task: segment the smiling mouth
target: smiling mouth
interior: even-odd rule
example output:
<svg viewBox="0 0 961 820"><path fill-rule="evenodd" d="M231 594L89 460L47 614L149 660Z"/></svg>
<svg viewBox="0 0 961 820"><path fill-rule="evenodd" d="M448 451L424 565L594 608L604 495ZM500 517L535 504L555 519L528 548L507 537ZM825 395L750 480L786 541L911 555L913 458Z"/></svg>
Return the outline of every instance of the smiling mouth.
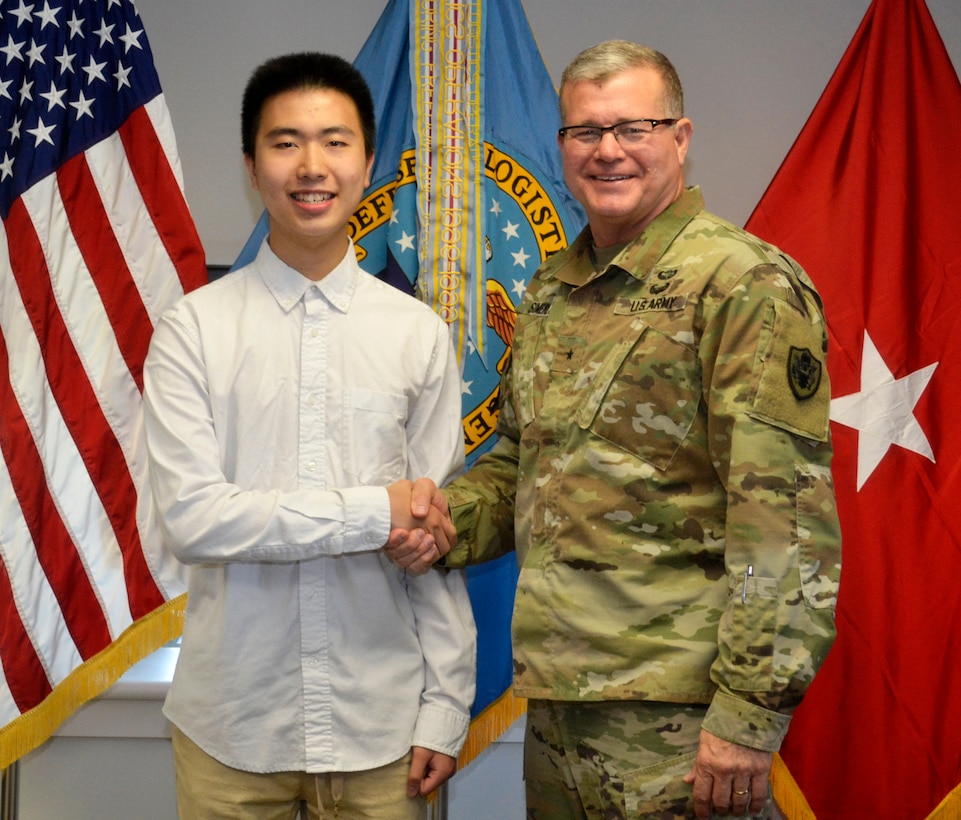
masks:
<svg viewBox="0 0 961 820"><path fill-rule="evenodd" d="M307 204L314 204L324 202L333 199L333 194L316 192L317 193L295 193L290 196L297 201Z"/></svg>
<svg viewBox="0 0 961 820"><path fill-rule="evenodd" d="M594 179L598 181L605 182L611 182L622 181L630 179L632 177L629 175L604 175L606 176L595 175Z"/></svg>

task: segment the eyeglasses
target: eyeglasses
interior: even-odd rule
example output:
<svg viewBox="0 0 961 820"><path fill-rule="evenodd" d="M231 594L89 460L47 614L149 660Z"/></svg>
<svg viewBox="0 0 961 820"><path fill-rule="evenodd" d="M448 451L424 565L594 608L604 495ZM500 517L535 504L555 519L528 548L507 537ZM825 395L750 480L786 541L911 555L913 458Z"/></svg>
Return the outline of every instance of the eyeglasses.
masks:
<svg viewBox="0 0 961 820"><path fill-rule="evenodd" d="M579 125L560 128L558 132L562 138L570 138L585 146L593 146L599 144L606 132L611 132L619 143L630 145L635 145L640 143L660 125L672 125L679 121L675 118L656 119L642 118L635 120L627 121L604 127L599 126Z"/></svg>

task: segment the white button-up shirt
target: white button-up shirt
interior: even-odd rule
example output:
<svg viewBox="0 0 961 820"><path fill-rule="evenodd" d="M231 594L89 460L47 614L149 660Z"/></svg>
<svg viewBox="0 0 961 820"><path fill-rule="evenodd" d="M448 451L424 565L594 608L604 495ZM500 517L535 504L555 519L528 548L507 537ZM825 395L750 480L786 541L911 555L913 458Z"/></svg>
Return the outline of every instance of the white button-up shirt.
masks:
<svg viewBox="0 0 961 820"><path fill-rule="evenodd" d="M390 563L380 550L391 528L386 484L427 475L440 485L462 469L464 456L459 373L446 325L426 306L359 270L352 246L339 267L315 284L281 262L265 243L254 263L182 298L157 324L145 367L145 409L152 490L169 550L190 568L187 612L180 657L164 710L169 719L211 755L227 765L248 771L357 771L392 763L418 744L456 757L466 734L475 683L475 629L462 573L436 570L414 578Z"/></svg>

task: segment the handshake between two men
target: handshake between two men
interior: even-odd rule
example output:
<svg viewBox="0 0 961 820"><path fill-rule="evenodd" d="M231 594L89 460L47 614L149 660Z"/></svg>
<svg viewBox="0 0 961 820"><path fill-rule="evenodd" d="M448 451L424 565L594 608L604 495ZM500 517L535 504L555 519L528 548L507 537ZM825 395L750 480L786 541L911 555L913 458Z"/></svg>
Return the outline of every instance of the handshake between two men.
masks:
<svg viewBox="0 0 961 820"><path fill-rule="evenodd" d="M384 550L389 559L398 566L414 573L425 572L457 544L457 534L451 519L446 497L430 478L421 478L416 481L403 480L387 486L390 505L391 531Z"/></svg>

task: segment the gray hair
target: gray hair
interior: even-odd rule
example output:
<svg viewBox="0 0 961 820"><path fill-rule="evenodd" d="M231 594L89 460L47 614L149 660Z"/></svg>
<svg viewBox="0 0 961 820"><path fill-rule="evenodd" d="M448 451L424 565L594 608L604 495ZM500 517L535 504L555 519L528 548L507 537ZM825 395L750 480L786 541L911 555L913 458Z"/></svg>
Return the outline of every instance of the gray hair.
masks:
<svg viewBox="0 0 961 820"><path fill-rule="evenodd" d="M664 54L653 49L625 40L609 40L582 51L564 70L561 81L561 93L568 84L583 81L602 83L622 72L640 67L652 68L661 76L665 89L663 101L666 116L673 118L683 118L683 88L674 66ZM563 102L560 115L564 118Z"/></svg>

